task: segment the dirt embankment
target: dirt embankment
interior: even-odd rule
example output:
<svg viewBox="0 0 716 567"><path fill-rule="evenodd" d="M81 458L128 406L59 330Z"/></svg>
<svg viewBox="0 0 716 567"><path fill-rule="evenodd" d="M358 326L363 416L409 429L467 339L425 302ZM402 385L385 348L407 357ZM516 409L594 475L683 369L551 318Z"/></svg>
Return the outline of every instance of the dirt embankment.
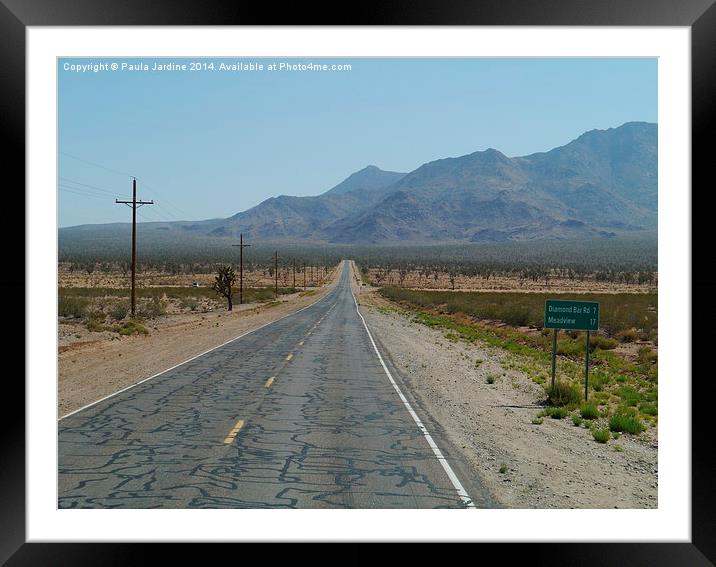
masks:
<svg viewBox="0 0 716 567"><path fill-rule="evenodd" d="M89 332L84 326L61 322L58 329L59 354L58 417L66 414L193 357L251 330L303 308L318 300L336 285L341 270L336 270L330 283L308 294L281 295L279 303L235 305L232 312L187 313L164 316L145 323L151 334L147 335L121 336L111 332Z"/></svg>
<svg viewBox="0 0 716 567"><path fill-rule="evenodd" d="M654 435L622 436L605 444L596 443L588 429L577 427L568 419L557 420L546 417L540 425L532 423L545 396L543 388L531 381L526 374L511 368L512 355L504 350L486 345L450 341L439 331L413 322L411 313L396 309L395 305L379 296L373 288L362 287L357 296L366 320L421 405L442 428L452 444L460 450L501 506L518 508L657 508L657 444Z"/></svg>

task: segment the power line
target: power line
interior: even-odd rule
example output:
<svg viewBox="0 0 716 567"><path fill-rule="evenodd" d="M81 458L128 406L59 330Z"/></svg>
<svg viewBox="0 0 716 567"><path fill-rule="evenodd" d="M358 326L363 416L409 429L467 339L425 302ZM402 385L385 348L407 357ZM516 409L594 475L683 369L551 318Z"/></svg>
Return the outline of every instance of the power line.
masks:
<svg viewBox="0 0 716 567"><path fill-rule="evenodd" d="M190 215L175 205L169 200L168 200L164 194L160 192L157 188L147 182L146 179L140 178L136 178L143 182L150 190L150 192L155 192L157 197L161 197L164 202L167 206L171 206L174 210L181 214L187 216L185 217L190 217Z"/></svg>
<svg viewBox="0 0 716 567"><path fill-rule="evenodd" d="M119 194L118 192L113 190L81 182L75 180L60 176L59 178L64 181L76 184L86 188L89 188L106 193L113 196L118 196Z"/></svg>
<svg viewBox="0 0 716 567"><path fill-rule="evenodd" d="M61 151L59 153L66 156L88 164L108 171L122 176L133 177L125 172L119 171L86 159Z"/></svg>
<svg viewBox="0 0 716 567"><path fill-rule="evenodd" d="M142 182L147 187L150 189L150 193L156 193L156 196L161 198L166 205L171 207L180 214L185 216L187 219L192 216L175 205L162 193L143 178L140 178L128 173L117 170L87 159L65 152L58 152L61 154L96 167L103 169L116 174L136 179ZM180 220L177 216L171 213L168 209L164 208L165 213L170 217Z"/></svg>
<svg viewBox="0 0 716 567"><path fill-rule="evenodd" d="M89 197L93 197L98 198L103 200L107 199L107 196L86 192L81 192L68 187L60 186L59 190L76 195L80 196Z"/></svg>

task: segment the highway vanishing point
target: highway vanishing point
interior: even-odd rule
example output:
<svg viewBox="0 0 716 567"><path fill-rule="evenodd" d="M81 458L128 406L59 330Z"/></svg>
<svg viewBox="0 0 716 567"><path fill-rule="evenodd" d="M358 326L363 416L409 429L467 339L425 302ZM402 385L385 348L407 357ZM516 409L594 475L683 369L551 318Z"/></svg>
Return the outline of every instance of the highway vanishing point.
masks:
<svg viewBox="0 0 716 567"><path fill-rule="evenodd" d="M337 285L316 303L246 334L163 373L62 418L58 424L58 508L452 508L495 507L493 500L470 468L415 399L361 315L351 287L351 264L344 260Z"/></svg>

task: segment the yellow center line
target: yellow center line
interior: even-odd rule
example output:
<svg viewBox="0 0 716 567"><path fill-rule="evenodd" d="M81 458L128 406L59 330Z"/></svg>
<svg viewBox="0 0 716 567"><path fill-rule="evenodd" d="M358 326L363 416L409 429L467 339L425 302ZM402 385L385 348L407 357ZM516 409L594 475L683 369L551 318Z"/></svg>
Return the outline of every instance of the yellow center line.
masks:
<svg viewBox="0 0 716 567"><path fill-rule="evenodd" d="M234 427L228 433L224 440L224 443L227 444L231 443L235 438L243 426L244 424L244 420L238 420Z"/></svg>
<svg viewBox="0 0 716 567"><path fill-rule="evenodd" d="M265 384L265 387L268 388L271 386L274 381L275 377L272 377L268 378Z"/></svg>
<svg viewBox="0 0 716 567"><path fill-rule="evenodd" d="M286 361L290 361L292 359L293 355L292 353L289 353L286 358Z"/></svg>

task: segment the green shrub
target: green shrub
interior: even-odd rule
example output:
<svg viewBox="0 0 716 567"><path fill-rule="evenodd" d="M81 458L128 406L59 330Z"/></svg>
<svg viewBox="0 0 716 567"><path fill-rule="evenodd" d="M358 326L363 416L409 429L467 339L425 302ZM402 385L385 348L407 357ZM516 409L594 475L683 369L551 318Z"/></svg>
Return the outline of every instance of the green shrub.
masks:
<svg viewBox="0 0 716 567"><path fill-rule="evenodd" d="M639 411L644 414L654 416L658 415L658 409L655 403L648 402L644 402L639 405Z"/></svg>
<svg viewBox="0 0 716 567"><path fill-rule="evenodd" d="M630 343L638 340L639 336L639 332L634 327L629 329L625 329L620 331L616 334L616 338L621 342Z"/></svg>
<svg viewBox="0 0 716 567"><path fill-rule="evenodd" d="M509 469L507 465L504 463L502 463L500 467L499 471L501 474L505 474Z"/></svg>
<svg viewBox="0 0 716 567"><path fill-rule="evenodd" d="M575 385L569 382L556 380L554 386L550 385L546 389L549 403L554 406L563 406L580 403L581 395L579 388Z"/></svg>
<svg viewBox="0 0 716 567"><path fill-rule="evenodd" d="M88 305L89 301L85 298L60 295L58 298L58 316L63 317L83 318L87 316L88 312Z"/></svg>
<svg viewBox="0 0 716 567"><path fill-rule="evenodd" d="M139 310L138 313L141 318L152 319L166 314L166 303L157 295L153 295L151 302L145 302Z"/></svg>
<svg viewBox="0 0 716 567"><path fill-rule="evenodd" d="M489 384L494 384L496 379L495 375L491 374L487 376L486 381Z"/></svg>
<svg viewBox="0 0 716 567"><path fill-rule="evenodd" d="M110 310L110 315L113 319L118 321L122 320L126 317L129 312L130 308L129 304L125 302L118 302L113 305Z"/></svg>
<svg viewBox="0 0 716 567"><path fill-rule="evenodd" d="M562 419L568 415L568 410L563 407L548 407L540 412L539 416L548 416L554 419Z"/></svg>
<svg viewBox="0 0 716 567"><path fill-rule="evenodd" d="M582 418L587 419L597 419L600 415L597 406L591 403L584 403L580 409L580 414Z"/></svg>
<svg viewBox="0 0 716 567"><path fill-rule="evenodd" d="M195 312L199 305L198 300L193 297L187 297L182 299L180 305L181 309L188 309Z"/></svg>
<svg viewBox="0 0 716 567"><path fill-rule="evenodd" d="M541 425L543 422L543 418L541 417L536 417L532 419L531 423L537 425Z"/></svg>
<svg viewBox="0 0 716 567"><path fill-rule="evenodd" d="M122 325L116 329L119 334L124 336L128 336L136 334L142 334L146 335L150 333L147 328L142 324L135 320L131 320L126 322Z"/></svg>
<svg viewBox="0 0 716 567"><path fill-rule="evenodd" d="M638 349L637 359L638 363L642 364L653 363L657 362L658 355L655 351L648 346L643 346Z"/></svg>
<svg viewBox="0 0 716 567"><path fill-rule="evenodd" d="M105 331L109 329L102 321L96 318L91 318L86 322L86 327L89 331L94 332L100 332Z"/></svg>
<svg viewBox="0 0 716 567"><path fill-rule="evenodd" d="M600 443L607 443L610 437L610 433L608 429L601 430L593 429L592 433L595 440Z"/></svg>
<svg viewBox="0 0 716 567"><path fill-rule="evenodd" d="M582 424L582 420L583 421L581 416L574 414L576 415L572 415L572 420L574 425L576 426L580 426Z"/></svg>
<svg viewBox="0 0 716 567"><path fill-rule="evenodd" d="M616 340L612 339L599 335L590 336L590 353L596 349L605 350L610 350L615 349L618 344ZM586 338L585 340L585 349L586 347Z"/></svg>
<svg viewBox="0 0 716 567"><path fill-rule="evenodd" d="M616 393L623 401L625 405L634 407L638 405L641 400L641 395L639 391L635 389L630 387L625 386L618 389Z"/></svg>
<svg viewBox="0 0 716 567"><path fill-rule="evenodd" d="M645 428L641 421L636 417L619 412L610 418L609 423L609 427L610 431L625 432L633 434L638 434L645 430Z"/></svg>

